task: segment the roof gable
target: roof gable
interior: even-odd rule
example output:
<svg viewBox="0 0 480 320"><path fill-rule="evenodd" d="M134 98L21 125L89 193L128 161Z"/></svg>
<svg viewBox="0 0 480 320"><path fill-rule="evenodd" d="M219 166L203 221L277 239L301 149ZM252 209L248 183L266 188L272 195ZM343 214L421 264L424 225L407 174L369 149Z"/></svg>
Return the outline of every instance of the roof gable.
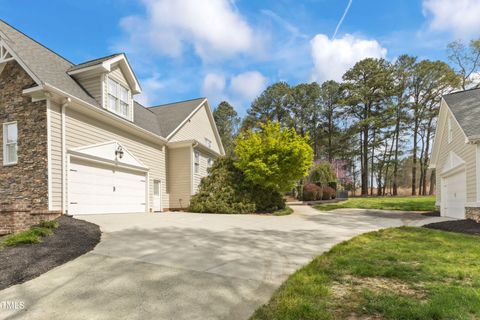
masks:
<svg viewBox="0 0 480 320"><path fill-rule="evenodd" d="M206 100L204 97L195 99L184 101L167 104L148 108L151 111L157 116L159 124L162 128L162 132L164 137L169 137L183 122L187 120L190 115Z"/></svg>
<svg viewBox="0 0 480 320"><path fill-rule="evenodd" d="M480 115L480 89L473 89L454 93L444 96L445 101L455 118L469 140L478 139L480 138L480 127L479 123Z"/></svg>
<svg viewBox="0 0 480 320"><path fill-rule="evenodd" d="M36 82L40 82L39 85L44 84L49 84L63 91L79 98L93 105L99 104L72 78L67 74L67 70L74 64L65 59L1 20L0 21L0 36L8 48L13 51L10 53L15 56L18 61L31 75Z"/></svg>

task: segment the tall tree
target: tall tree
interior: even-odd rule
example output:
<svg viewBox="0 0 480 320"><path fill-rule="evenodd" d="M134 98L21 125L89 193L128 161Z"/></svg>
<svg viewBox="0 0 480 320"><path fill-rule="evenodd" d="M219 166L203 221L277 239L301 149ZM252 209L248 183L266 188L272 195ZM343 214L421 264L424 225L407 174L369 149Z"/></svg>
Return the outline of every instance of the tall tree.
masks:
<svg viewBox="0 0 480 320"><path fill-rule="evenodd" d="M291 120L289 111L291 102L290 87L286 82L279 82L270 86L261 93L260 96L255 99L247 113L242 126L243 129L261 128L261 124L271 121L280 123L284 128Z"/></svg>
<svg viewBox="0 0 480 320"><path fill-rule="evenodd" d="M323 151L330 163L337 157L338 157L344 147L340 140L342 140L341 131L338 124L341 118L341 104L342 92L340 84L334 81L326 81L321 86L320 94L321 100L321 114L323 133Z"/></svg>
<svg viewBox="0 0 480 320"><path fill-rule="evenodd" d="M432 133L430 118L432 118L431 112L432 108L438 108L442 95L456 88L459 84L459 79L450 66L443 62L439 61L435 61L423 60L414 66L412 78L412 95L411 112L413 128L412 136L413 140L412 149L412 174L411 195L417 195L417 172L420 131L424 121L430 122L427 127L429 140ZM421 158L420 165L425 160Z"/></svg>
<svg viewBox="0 0 480 320"><path fill-rule="evenodd" d="M343 75L345 93L345 97L344 101L347 106L348 113L361 133L360 145L361 171L361 193L363 196L368 195L369 169L369 158L372 148L372 144L370 140L372 131L377 130L373 125L376 118L381 112L386 99L389 95L393 85L391 67L387 61L383 59L367 58L358 62L349 70Z"/></svg>
<svg viewBox="0 0 480 320"><path fill-rule="evenodd" d="M240 123L240 118L234 108L226 101L222 101L213 112L213 116L217 126L223 145L227 154L231 154L232 150L233 141Z"/></svg>
<svg viewBox="0 0 480 320"><path fill-rule="evenodd" d="M473 79L473 75L479 71L480 67L480 39L475 40L471 40L468 46L461 41L455 41L450 43L447 47L448 57L451 63L455 66L456 72L460 75L461 79L461 83L460 85L463 90L466 90L470 85L474 84L478 84L479 79Z"/></svg>
<svg viewBox="0 0 480 320"><path fill-rule="evenodd" d="M400 150L401 136L406 122L408 118L407 116L409 104L411 96L411 88L412 74L416 61L416 57L405 55L401 55L394 64L394 87L392 99L392 108L395 115L394 136L393 162L392 183L392 195L398 195L398 168L401 149Z"/></svg>

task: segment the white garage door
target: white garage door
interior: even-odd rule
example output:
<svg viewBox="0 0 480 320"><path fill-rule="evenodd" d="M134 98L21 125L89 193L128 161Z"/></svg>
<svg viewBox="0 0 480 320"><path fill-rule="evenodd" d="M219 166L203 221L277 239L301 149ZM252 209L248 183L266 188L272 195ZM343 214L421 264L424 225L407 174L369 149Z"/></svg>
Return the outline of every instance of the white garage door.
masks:
<svg viewBox="0 0 480 320"><path fill-rule="evenodd" d="M120 213L146 212L146 180L145 173L139 173L131 171L78 160L72 160L69 170L68 179L68 191L69 213L74 214Z"/></svg>
<svg viewBox="0 0 480 320"><path fill-rule="evenodd" d="M466 175L464 171L460 172L448 177L444 178L444 184L442 197L444 200L444 206L442 214L444 216L450 217L454 218L465 219L466 190Z"/></svg>

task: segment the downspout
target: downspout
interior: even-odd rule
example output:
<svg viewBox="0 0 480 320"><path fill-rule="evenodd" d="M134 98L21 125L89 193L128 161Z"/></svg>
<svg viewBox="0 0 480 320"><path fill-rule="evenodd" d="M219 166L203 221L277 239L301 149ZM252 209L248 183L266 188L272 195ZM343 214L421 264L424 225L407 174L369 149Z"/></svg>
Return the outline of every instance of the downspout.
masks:
<svg viewBox="0 0 480 320"><path fill-rule="evenodd" d="M61 140L62 162L62 214L68 214L67 197L67 163L66 140L66 115L65 115L67 107L71 101L71 99L67 97L61 105Z"/></svg>

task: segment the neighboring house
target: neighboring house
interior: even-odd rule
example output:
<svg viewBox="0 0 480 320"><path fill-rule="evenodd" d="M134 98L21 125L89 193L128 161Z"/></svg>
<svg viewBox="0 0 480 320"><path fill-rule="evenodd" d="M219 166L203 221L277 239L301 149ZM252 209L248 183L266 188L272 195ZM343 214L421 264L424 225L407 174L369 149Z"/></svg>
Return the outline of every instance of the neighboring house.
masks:
<svg viewBox="0 0 480 320"><path fill-rule="evenodd" d="M448 94L442 99L430 163L430 167L436 169L437 189L437 205L440 209L442 216L464 219L468 218L480 222L480 98L480 88Z"/></svg>
<svg viewBox="0 0 480 320"><path fill-rule="evenodd" d="M0 123L2 127L0 153L0 229L19 229L6 226L18 212L27 212L25 223L63 213L74 214L149 212L185 208L213 160L225 153L207 100L203 98L146 108L134 101L134 95L141 93L141 87L125 55L117 54L75 65L7 24L0 20Z"/></svg>

